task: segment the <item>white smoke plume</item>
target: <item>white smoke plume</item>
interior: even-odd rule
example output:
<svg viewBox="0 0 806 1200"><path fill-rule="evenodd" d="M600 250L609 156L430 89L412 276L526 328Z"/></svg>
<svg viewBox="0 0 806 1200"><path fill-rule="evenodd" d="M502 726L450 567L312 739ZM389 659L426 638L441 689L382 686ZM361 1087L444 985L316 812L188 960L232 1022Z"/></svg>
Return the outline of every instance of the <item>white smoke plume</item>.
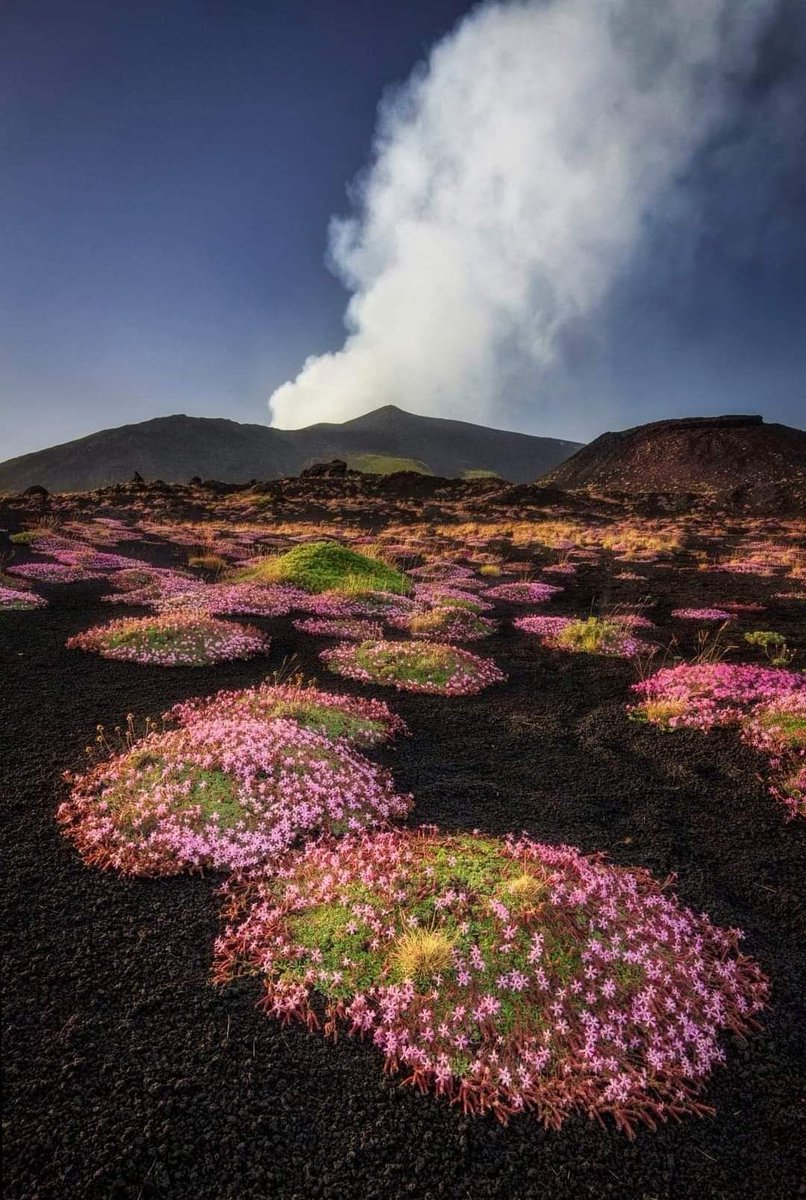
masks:
<svg viewBox="0 0 806 1200"><path fill-rule="evenodd" d="M641 244L643 223L729 115L732 89L752 68L756 44L774 0L525 0L477 8L440 42L406 85L382 104L372 163L354 190L355 216L331 224L330 254L333 267L353 293L345 317L348 334L342 350L307 359L297 379L278 388L269 400L273 423L289 429L322 420L343 420L392 402L410 411L488 422L507 408L512 389L530 379L530 405L537 418L552 416L550 392L541 396L540 379L554 368L575 328L600 311L614 282Z"/></svg>

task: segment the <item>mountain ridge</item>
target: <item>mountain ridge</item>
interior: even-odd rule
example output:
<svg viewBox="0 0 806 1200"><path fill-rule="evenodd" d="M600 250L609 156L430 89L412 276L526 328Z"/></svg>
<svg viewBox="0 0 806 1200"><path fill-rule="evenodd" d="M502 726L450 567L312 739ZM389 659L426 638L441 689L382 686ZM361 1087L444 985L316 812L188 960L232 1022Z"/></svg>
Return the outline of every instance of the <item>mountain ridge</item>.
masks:
<svg viewBox="0 0 806 1200"><path fill-rule="evenodd" d="M283 430L257 424L244 424L224 418L175 414L106 429L0 463L0 491L15 492L37 484L51 491L84 491L125 481L138 471L144 479L185 482L195 475L234 483L294 476L313 462L363 453L383 454L422 460L439 476L459 476L465 469L489 469L514 483L531 482L578 449L581 443L494 429L456 420L421 416L388 405L341 424L324 423L295 430Z"/></svg>

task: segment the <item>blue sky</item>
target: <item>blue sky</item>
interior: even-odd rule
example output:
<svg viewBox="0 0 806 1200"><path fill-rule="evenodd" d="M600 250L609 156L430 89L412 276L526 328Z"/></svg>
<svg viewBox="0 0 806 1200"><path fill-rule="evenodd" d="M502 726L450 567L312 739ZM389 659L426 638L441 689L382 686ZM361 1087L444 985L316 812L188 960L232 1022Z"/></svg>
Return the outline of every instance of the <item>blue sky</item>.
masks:
<svg viewBox="0 0 806 1200"><path fill-rule="evenodd" d="M307 356L340 347L347 292L325 266L328 219L348 210L347 186L368 161L379 100L471 6L449 0L412 0L399 6L367 0L242 3L5 0L0 16L0 355L1 459L120 424L178 411L268 423L267 396L296 373ZM663 214L614 292L606 319L578 357L575 378L580 389L606 382L611 405L604 419L581 400L548 429L530 403L529 391L501 408L501 426L574 438L685 411L761 411L771 419L800 422L806 376L806 241L802 218L806 176L793 99L803 95L802 23L794 5L781 5L783 15L719 150L692 164L687 198ZM775 90L774 145L753 115L770 105ZM691 195L696 197L696 222L687 217Z"/></svg>

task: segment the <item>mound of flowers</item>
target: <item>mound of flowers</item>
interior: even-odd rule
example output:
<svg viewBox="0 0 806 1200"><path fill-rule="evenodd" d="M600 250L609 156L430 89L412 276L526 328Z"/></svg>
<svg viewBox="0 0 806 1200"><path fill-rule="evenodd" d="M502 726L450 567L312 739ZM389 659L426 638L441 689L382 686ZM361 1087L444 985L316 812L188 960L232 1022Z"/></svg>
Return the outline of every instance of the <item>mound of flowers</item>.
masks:
<svg viewBox="0 0 806 1200"><path fill-rule="evenodd" d="M74 566L95 573L116 572L120 570L136 568L138 564L137 560L112 552L99 550L83 543L76 543L48 549L48 553L58 562L68 566Z"/></svg>
<svg viewBox="0 0 806 1200"><path fill-rule="evenodd" d="M624 619L610 619L591 617L586 619L540 616L528 616L514 619L513 625L524 632L538 636L543 644L555 649L573 652L629 657L637 653L647 645L629 632L635 625L648 624L645 619L628 616Z"/></svg>
<svg viewBox="0 0 806 1200"><path fill-rule="evenodd" d="M320 833L341 834L381 823L406 814L412 799L396 794L389 774L349 748L293 721L251 719L240 713L235 718L197 717L178 730L150 734L131 750L74 779L71 796L58 810L58 821L87 864L138 875L162 875L198 869L240 869L266 861L306 837Z"/></svg>
<svg viewBox="0 0 806 1200"><path fill-rule="evenodd" d="M454 587L442 582L428 582L417 584L414 589L414 597L419 606L424 605L441 608L450 607L465 608L473 612L479 613L492 610L494 606L490 601L475 592L467 590L462 579L462 587Z"/></svg>
<svg viewBox="0 0 806 1200"><path fill-rule="evenodd" d="M679 608L672 611L671 616L678 619L709 621L726 621L732 619L733 614L725 609L715 608Z"/></svg>
<svg viewBox="0 0 806 1200"><path fill-rule="evenodd" d="M319 636L358 641L376 640L383 637L383 628L379 623L368 620L345 618L323 619L311 617L293 621L294 628L303 633Z"/></svg>
<svg viewBox="0 0 806 1200"><path fill-rule="evenodd" d="M8 574L17 576L35 582L50 584L61 584L81 582L86 582L101 578L101 574L97 571L91 570L82 565L67 564L56 562L29 562L31 563L8 567Z"/></svg>
<svg viewBox="0 0 806 1200"><path fill-rule="evenodd" d="M405 593L410 590L410 583L406 576L379 558L363 554L335 541L318 541L299 545L279 556L265 559L249 569L244 577L253 581L285 583L309 592L378 590Z"/></svg>
<svg viewBox="0 0 806 1200"><path fill-rule="evenodd" d="M225 910L228 926L216 945L216 978L221 984L246 973L264 978L263 1007L273 1016L318 1027L324 1000L324 1030L335 1035L340 1028L370 1038L385 1055L388 1071L405 1071L410 1083L460 1101L467 1112L494 1112L501 1119L528 1109L552 1129L576 1111L598 1119L607 1113L630 1135L637 1124L708 1111L696 1097L712 1068L725 1059L719 1034L748 1030L767 997L767 982L756 964L736 951L741 932L716 928L706 917L685 909L643 870L615 867L568 847L425 830L366 834L312 844L272 865L272 871L230 883Z"/></svg>
<svg viewBox="0 0 806 1200"><path fill-rule="evenodd" d="M47 601L36 593L0 586L0 611L15 610L30 610L47 607Z"/></svg>
<svg viewBox="0 0 806 1200"><path fill-rule="evenodd" d="M772 776L770 786L771 793L786 806L789 817L806 816L806 691L802 690L757 707L743 726L742 735L749 744L769 757Z"/></svg>
<svg viewBox="0 0 806 1200"><path fill-rule="evenodd" d="M330 591L314 594L307 593L295 588L296 598L293 604L293 608L319 618L328 619L347 618L359 615L361 611L356 599L343 593Z"/></svg>
<svg viewBox="0 0 806 1200"><path fill-rule="evenodd" d="M539 581L529 581L523 580L497 585L486 590L485 597L496 600L501 600L513 603L529 604L546 602L563 590L562 587Z"/></svg>
<svg viewBox="0 0 806 1200"><path fill-rule="evenodd" d="M739 726L744 741L769 757L772 776L770 791L786 805L790 816L806 814L806 675L778 668L721 663L685 664L661 670L632 688L642 699L627 709L633 718L645 720L664 729L693 728L706 732L717 726Z"/></svg>
<svg viewBox="0 0 806 1200"><path fill-rule="evenodd" d="M484 659L449 644L399 642L379 640L353 644L349 643L321 652L320 656L330 669L346 678L395 687L399 690L442 695L467 695L479 692L488 686L506 679L504 673L490 660Z"/></svg>
<svg viewBox="0 0 806 1200"><path fill-rule="evenodd" d="M247 658L268 652L270 641L262 632L252 627L219 620L195 611L183 609L158 615L138 618L125 618L92 628L68 639L66 646L94 652L106 658L149 665L170 666L207 665L216 662Z"/></svg>
<svg viewBox="0 0 806 1200"><path fill-rule="evenodd" d="M196 584L190 590L162 596L155 606L162 611L184 607L213 616L217 615L238 614L268 617L286 616L294 606L298 594L292 589L243 583L227 584Z"/></svg>
<svg viewBox="0 0 806 1200"><path fill-rule="evenodd" d="M473 579L473 572L471 568L450 562L440 561L435 561L411 569L408 573L413 577L424 580L461 581Z"/></svg>
<svg viewBox="0 0 806 1200"><path fill-rule="evenodd" d="M405 614L416 610L417 604L411 597L385 592L370 591L354 597L352 602L354 614L366 617L377 617L385 619L393 616Z"/></svg>
<svg viewBox="0 0 806 1200"><path fill-rule="evenodd" d="M171 569L157 568L144 565L140 567L125 569L111 575L108 583L114 591L102 597L105 602L153 607L167 605L178 596L186 598L197 593L203 593L207 586L201 581Z"/></svg>
<svg viewBox="0 0 806 1200"><path fill-rule="evenodd" d="M396 735L409 733L405 724L383 701L334 694L297 682L278 684L267 681L255 687L234 691L228 690L219 692L210 697L196 698L174 706L166 716L170 721L183 725L215 716L225 719L244 717L254 720L269 721L279 718L290 720L333 739L342 739L359 746L375 745Z"/></svg>
<svg viewBox="0 0 806 1200"><path fill-rule="evenodd" d="M454 605L448 605L409 614L410 615L389 618L389 624L406 631L414 638L437 641L462 642L481 640L489 636L497 627L496 622L483 617L471 609Z"/></svg>

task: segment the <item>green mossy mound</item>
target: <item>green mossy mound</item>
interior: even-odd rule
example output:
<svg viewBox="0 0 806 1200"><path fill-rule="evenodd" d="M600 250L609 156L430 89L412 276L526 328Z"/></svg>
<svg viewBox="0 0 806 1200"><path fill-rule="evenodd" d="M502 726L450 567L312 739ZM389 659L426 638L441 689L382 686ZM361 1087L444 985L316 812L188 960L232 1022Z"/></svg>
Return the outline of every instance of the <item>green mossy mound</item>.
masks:
<svg viewBox="0 0 806 1200"><path fill-rule="evenodd" d="M280 556L267 559L239 574L237 578L270 583L282 583L315 593L330 591L357 593L368 591L380 591L404 594L411 590L411 585L407 577L381 559L362 554L335 541L318 541L298 546Z"/></svg>

